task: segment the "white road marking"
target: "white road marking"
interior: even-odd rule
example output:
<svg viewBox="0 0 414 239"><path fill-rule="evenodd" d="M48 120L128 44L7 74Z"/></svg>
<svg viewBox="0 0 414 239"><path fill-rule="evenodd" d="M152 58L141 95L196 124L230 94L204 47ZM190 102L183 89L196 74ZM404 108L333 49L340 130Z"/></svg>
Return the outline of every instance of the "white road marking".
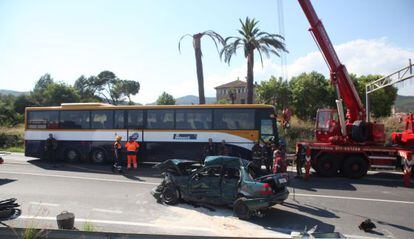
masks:
<svg viewBox="0 0 414 239"><path fill-rule="evenodd" d="M100 209L101 208L93 208L92 211L102 212L107 213L113 213L120 214L123 212L119 210Z"/></svg>
<svg viewBox="0 0 414 239"><path fill-rule="evenodd" d="M105 220L93 219L89 219L77 218L76 217L75 222L85 222L101 224L121 225L128 226L134 226L149 227L156 228L171 229L190 230L209 232L214 232L215 230L213 229L196 227L186 226L178 226L165 224L149 223L140 222L120 221ZM56 217L44 217L40 216L20 215L16 220L20 219L41 220L52 221L56 221Z"/></svg>
<svg viewBox="0 0 414 239"><path fill-rule="evenodd" d="M157 185L160 183L146 182L139 181L127 180L110 179L98 178L90 177L70 176L66 175L48 174L36 173L18 172L4 171L0 171L0 173L8 174L27 175L35 176L50 177L67 178L72 179L91 180L97 181L114 182L125 183L140 184L153 185Z"/></svg>
<svg viewBox="0 0 414 239"><path fill-rule="evenodd" d="M51 203L37 202L31 201L33 202L28 202L33 205L46 206L54 207L58 207L60 204Z"/></svg>
<svg viewBox="0 0 414 239"><path fill-rule="evenodd" d="M351 235L345 234L345 236L344 234L345 238L362 239L378 239L378 237L371 237L363 236L355 235ZM388 238L387 236L386 238Z"/></svg>
<svg viewBox="0 0 414 239"><path fill-rule="evenodd" d="M339 196L324 195L312 194L305 194L295 193L295 196L310 197L328 198L337 199L341 199L356 200L365 201L382 202L391 203L410 204L414 204L414 202L413 201L409 201L391 200L384 199L368 198L353 197Z"/></svg>

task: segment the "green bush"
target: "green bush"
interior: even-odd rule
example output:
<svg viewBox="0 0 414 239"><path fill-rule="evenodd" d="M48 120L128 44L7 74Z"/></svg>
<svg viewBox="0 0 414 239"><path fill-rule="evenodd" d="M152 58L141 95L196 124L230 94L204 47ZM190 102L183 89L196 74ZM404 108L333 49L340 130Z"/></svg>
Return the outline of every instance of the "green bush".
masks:
<svg viewBox="0 0 414 239"><path fill-rule="evenodd" d="M309 141L314 140L314 122L310 121L304 121L300 120L293 116L290 122L290 127L285 129L279 126L279 136L285 140L286 141L287 149L290 153L295 151L296 142L301 141Z"/></svg>
<svg viewBox="0 0 414 239"><path fill-rule="evenodd" d="M23 146L23 142L24 142L23 138L21 136L12 134L0 133L0 148L20 147Z"/></svg>

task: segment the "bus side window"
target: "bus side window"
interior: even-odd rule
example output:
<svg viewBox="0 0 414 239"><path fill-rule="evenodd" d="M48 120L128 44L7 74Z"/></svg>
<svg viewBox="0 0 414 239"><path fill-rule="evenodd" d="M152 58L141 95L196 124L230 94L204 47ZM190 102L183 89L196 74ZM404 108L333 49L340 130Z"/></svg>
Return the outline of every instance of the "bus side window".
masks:
<svg viewBox="0 0 414 239"><path fill-rule="evenodd" d="M91 111L91 128L94 129L112 129L113 127L113 111L111 110L95 110Z"/></svg>
<svg viewBox="0 0 414 239"><path fill-rule="evenodd" d="M174 125L174 110L167 110L161 109L163 110L148 110L147 113L147 128L158 129L173 129Z"/></svg>
<svg viewBox="0 0 414 239"><path fill-rule="evenodd" d="M115 110L114 113L114 128L117 129L124 129L125 127L125 111L123 110Z"/></svg>
<svg viewBox="0 0 414 239"><path fill-rule="evenodd" d="M29 130L30 129L57 129L59 125L58 115L58 111L29 111L28 114L28 118L27 122Z"/></svg>
<svg viewBox="0 0 414 239"><path fill-rule="evenodd" d="M63 110L65 111L60 111L60 128L69 129L89 129L90 127L90 111L88 110Z"/></svg>
<svg viewBox="0 0 414 239"><path fill-rule="evenodd" d="M176 129L211 129L212 123L212 111L208 109L177 109L176 112Z"/></svg>
<svg viewBox="0 0 414 239"><path fill-rule="evenodd" d="M259 122L261 123L260 128L261 139L264 141L267 141L271 139L269 138L272 138L274 134L273 131L272 120L270 119L263 119Z"/></svg>
<svg viewBox="0 0 414 239"><path fill-rule="evenodd" d="M255 123L254 118L255 120L255 114L253 109L215 109L214 112L214 129L222 129L245 130L249 130L254 129Z"/></svg>
<svg viewBox="0 0 414 239"><path fill-rule="evenodd" d="M128 113L127 120L127 125L128 129L138 129L143 128L143 110L127 110L127 115Z"/></svg>

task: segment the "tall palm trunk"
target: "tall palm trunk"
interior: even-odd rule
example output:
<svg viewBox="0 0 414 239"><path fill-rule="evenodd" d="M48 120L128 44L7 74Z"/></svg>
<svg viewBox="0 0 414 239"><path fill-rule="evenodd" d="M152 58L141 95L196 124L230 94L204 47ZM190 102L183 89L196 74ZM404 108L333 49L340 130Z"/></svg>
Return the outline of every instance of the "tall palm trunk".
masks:
<svg viewBox="0 0 414 239"><path fill-rule="evenodd" d="M196 67L198 84L199 98L199 104L205 104L204 85L203 69L202 60L201 44L201 40L202 34L195 34L193 37L193 46L195 51Z"/></svg>
<svg viewBox="0 0 414 239"><path fill-rule="evenodd" d="M254 50L252 49L253 50L249 50L247 57L247 104L252 104L253 102L253 83L254 77L253 73L254 63Z"/></svg>

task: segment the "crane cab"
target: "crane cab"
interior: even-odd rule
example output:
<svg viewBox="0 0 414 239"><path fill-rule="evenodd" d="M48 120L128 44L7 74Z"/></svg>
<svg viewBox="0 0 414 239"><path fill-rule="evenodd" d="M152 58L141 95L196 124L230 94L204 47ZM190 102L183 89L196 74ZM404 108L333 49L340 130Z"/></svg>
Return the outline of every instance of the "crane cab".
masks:
<svg viewBox="0 0 414 239"><path fill-rule="evenodd" d="M315 130L315 137L318 142L330 142L331 137L340 135L340 125L337 110L335 109L319 109L317 112Z"/></svg>

